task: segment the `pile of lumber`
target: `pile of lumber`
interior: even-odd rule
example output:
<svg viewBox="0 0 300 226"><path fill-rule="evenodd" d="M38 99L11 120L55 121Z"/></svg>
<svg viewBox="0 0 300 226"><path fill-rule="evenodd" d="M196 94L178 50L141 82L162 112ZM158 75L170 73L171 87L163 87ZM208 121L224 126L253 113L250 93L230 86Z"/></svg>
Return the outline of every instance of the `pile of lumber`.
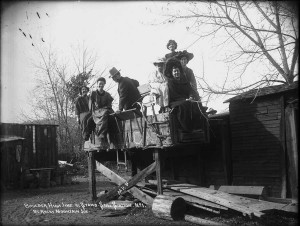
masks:
<svg viewBox="0 0 300 226"><path fill-rule="evenodd" d="M265 200L275 200L265 197L265 191L264 187L258 186L221 186L216 190L211 187L211 188L200 187L195 185L189 184L169 184L163 183L164 185L163 194L175 197L180 197L184 199L188 204L214 213L220 213L220 210L226 210L231 209L240 212L244 215L260 217L265 214L265 210L278 210L297 213L298 211L298 204L292 201L288 202L285 198L286 203L281 200L281 202L271 202ZM255 195L261 199L250 198L242 196L240 195ZM154 185L157 183L154 181L149 181ZM147 193L147 188L143 188L143 191Z"/></svg>
<svg viewBox="0 0 300 226"><path fill-rule="evenodd" d="M157 195L156 191L139 182L155 171L156 166L156 162L153 163L127 181L100 163L96 161L96 169L119 186L101 195L97 201L103 203L107 203L128 192L146 205L152 208L153 214L160 218L171 220L184 220L195 223L209 225L220 225L216 222L213 222L186 214L186 205L190 205L204 210L219 214L221 210L226 210L230 209L240 212L245 216L254 217L252 216L260 217L264 215L266 210L271 210L273 209L297 213L298 211L298 204L294 202L273 202L267 201L265 188L261 186L230 186L210 187L210 188L195 186L197 185L179 183L175 181L167 181L163 180L163 195ZM259 197L256 199L243 196L241 195L249 195ZM153 185L157 185L156 180L148 181Z"/></svg>

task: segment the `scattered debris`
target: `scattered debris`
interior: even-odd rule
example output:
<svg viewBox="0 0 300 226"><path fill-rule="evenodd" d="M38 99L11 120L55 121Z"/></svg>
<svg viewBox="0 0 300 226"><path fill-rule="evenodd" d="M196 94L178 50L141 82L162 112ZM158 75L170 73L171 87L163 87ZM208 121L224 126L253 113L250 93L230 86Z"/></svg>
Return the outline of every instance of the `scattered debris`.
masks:
<svg viewBox="0 0 300 226"><path fill-rule="evenodd" d="M102 164L97 161L96 162L96 169L113 182L119 185L120 185L126 182L126 180L121 177L106 167ZM152 206L153 200L150 196L146 194L136 187L134 186L127 191L130 193L136 198L140 200L142 202L147 205Z"/></svg>
<svg viewBox="0 0 300 226"><path fill-rule="evenodd" d="M217 222L204 219L202 219L202 218L190 215L185 215L184 218L186 221L197 224L201 225L216 226L226 226L226 224Z"/></svg>

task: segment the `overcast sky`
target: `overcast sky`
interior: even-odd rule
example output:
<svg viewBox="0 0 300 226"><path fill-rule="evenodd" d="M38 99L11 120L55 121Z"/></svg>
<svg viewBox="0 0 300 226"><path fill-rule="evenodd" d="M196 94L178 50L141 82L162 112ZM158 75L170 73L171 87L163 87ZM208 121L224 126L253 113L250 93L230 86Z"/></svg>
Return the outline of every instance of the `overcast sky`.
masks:
<svg viewBox="0 0 300 226"><path fill-rule="evenodd" d="M16 122L21 110L30 113L29 103L30 99L29 91L35 86L34 79L38 75L33 64L39 61L35 46L51 46L63 56L70 52L70 48L84 42L88 49L92 49L98 56L97 67L105 66L110 67L114 66L122 71L122 75L137 79L142 84L147 83L147 77L154 68L152 63L156 58L164 56L168 51L166 45L169 39L177 40L179 50L187 49L194 54L194 59L187 65L194 70L195 75L200 75L204 72L202 66L204 58L206 76L212 84L226 76L225 65L216 61L212 49L207 42L201 40L190 46L198 37L186 31L186 24L164 25L150 25L156 21L161 21L162 17L157 14L162 6L168 2L121 2L99 2L95 1L87 2L83 1L73 2L34 2L26 1L8 5L1 15L1 122ZM221 103L227 98L215 100L207 105L221 112L227 109L229 105ZM185 2L178 2L179 10ZM25 38L22 32L26 34Z"/></svg>

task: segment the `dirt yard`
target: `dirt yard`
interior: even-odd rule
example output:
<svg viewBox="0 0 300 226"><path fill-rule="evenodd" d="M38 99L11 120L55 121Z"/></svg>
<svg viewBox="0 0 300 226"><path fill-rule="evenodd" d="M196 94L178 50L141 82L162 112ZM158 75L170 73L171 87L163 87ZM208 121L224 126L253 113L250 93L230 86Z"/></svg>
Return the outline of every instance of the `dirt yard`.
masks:
<svg viewBox="0 0 300 226"><path fill-rule="evenodd" d="M71 185L66 185L47 188L35 188L20 190L13 190L7 191L1 194L1 225L94 225L197 225L183 221L170 221L157 218L153 215L151 209L142 205L132 208L120 215L120 212L111 210L110 211L97 207L87 206L92 204L91 197L88 191L88 178L85 176L74 176L73 179L76 183ZM198 209L189 209L189 213L197 214L203 218L228 225L263 226L268 225L272 226L293 225L297 225L297 217L284 214L272 213L261 219L249 219L236 212L221 212L221 214L214 214ZM116 186L100 174L96 174L97 186L97 192L108 190ZM116 214L114 217L110 214Z"/></svg>

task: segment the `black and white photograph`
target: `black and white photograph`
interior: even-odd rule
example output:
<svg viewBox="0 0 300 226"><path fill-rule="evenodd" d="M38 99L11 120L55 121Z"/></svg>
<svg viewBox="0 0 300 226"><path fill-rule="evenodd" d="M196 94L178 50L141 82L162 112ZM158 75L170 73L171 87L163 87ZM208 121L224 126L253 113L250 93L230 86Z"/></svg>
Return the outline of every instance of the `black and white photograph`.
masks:
<svg viewBox="0 0 300 226"><path fill-rule="evenodd" d="M268 226L298 226L298 141L299 5L296 1L61 1L1 1L1 111L0 115L1 175L1 211L0 224L4 226L25 225L161 225Z"/></svg>

